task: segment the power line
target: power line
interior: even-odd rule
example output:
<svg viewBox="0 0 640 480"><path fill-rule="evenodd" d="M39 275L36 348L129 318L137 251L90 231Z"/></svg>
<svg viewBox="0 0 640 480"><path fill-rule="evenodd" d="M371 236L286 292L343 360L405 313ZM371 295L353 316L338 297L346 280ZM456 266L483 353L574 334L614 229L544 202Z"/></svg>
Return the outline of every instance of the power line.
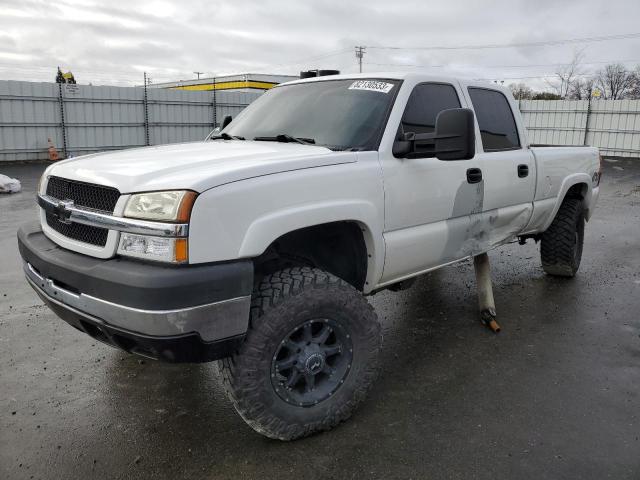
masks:
<svg viewBox="0 0 640 480"><path fill-rule="evenodd" d="M314 56L301 58L284 63L278 64L268 64L261 68L256 71L258 72L263 71L266 69L277 67L283 67L290 66L294 65L307 64L312 61L315 61L339 55L344 54L351 51L351 47L345 49L337 50L328 52Z"/></svg>
<svg viewBox="0 0 640 480"><path fill-rule="evenodd" d="M578 38L555 40L550 40L534 42L523 42L500 44L461 45L457 46L432 46L420 47L378 46L367 46L367 48L374 49L397 50L470 50L492 49L522 47L534 47L572 44L598 42L616 40L622 40L640 38L640 32L635 33L619 34Z"/></svg>
<svg viewBox="0 0 640 480"><path fill-rule="evenodd" d="M264 68L291 65L295 65L306 62L330 57L350 52L352 47L324 53L316 56L306 57L290 61L289 63L275 64L268 64ZM107 74L120 73L126 75L142 76L143 71L131 70L104 69L73 67L73 71L80 71L90 73L102 73ZM36 64L31 64L25 65L17 62L11 63L6 63L0 62L0 68L3 67L34 70L39 69L48 71L52 68L50 65ZM185 74L185 70L180 71L176 69L171 69L178 75ZM166 71L165 68L159 67L151 71ZM170 73L165 73L165 75L170 75ZM254 70L252 67L248 70ZM199 72L201 75L205 72ZM192 72L197 74L198 72Z"/></svg>
<svg viewBox="0 0 640 480"><path fill-rule="evenodd" d="M489 78L479 78L476 80L486 80L490 81L495 80L510 80L533 79L541 79L555 77L558 75L554 73L555 74L549 74L534 76L522 76L516 77L504 76ZM581 74L575 74L572 76L579 77L589 77L594 75L591 73L583 73Z"/></svg>
<svg viewBox="0 0 640 480"><path fill-rule="evenodd" d="M94 80L102 81L106 81L118 79L122 82L139 83L140 79L143 75L142 71L131 70L127 71L107 69L104 70L92 68L78 68L76 67L72 70L81 74ZM293 60L288 63L266 65L262 68L256 69L250 68L256 73L272 68L280 66L288 66L297 65L335 56L350 52L352 47L327 52L314 56ZM40 65L34 64L26 65L18 63L0 63L0 71L5 70L9 70L14 73L19 72L41 72L42 76L47 76L52 67L48 65ZM174 69L174 74L168 72L164 69L159 68L151 70L156 81L160 81L165 78L169 81L173 80L177 77L184 75L184 71L180 72Z"/></svg>
<svg viewBox="0 0 640 480"><path fill-rule="evenodd" d="M450 68L454 66L472 67L479 68L529 68L542 67L567 66L572 64L570 63L531 64L525 65L488 65L466 64L457 63L451 64L426 65L416 64L386 63L375 63L367 62L366 65L382 66L405 67L428 68ZM640 60L612 60L610 61L580 62L579 65L611 64L636 62L640 63Z"/></svg>
<svg viewBox="0 0 640 480"><path fill-rule="evenodd" d="M362 69L364 52L367 48L381 50L472 50L506 48L523 47L532 47L620 40L640 38L640 33L631 33L556 40L538 41L540 42L473 45L445 46L413 47L385 46L355 46L360 72ZM142 73L138 71L99 70L92 68L74 68L74 70L83 73L88 76L97 77L99 76L130 81L136 81ZM257 71L261 71L270 68L297 65L336 56L349 52L352 49L348 48L328 52L314 56L297 59L286 63L267 65ZM11 64L13 65L0 64L0 69L7 69L27 71L50 71L50 66L27 65ZM497 65L487 66L481 68L529 68L547 66L558 66L567 64L546 64L542 65ZM387 64L380 64L370 63L370 65L433 68L444 68L448 65ZM584 64L609 63L617 62L592 62ZM168 78L177 74L164 73ZM516 77L520 78L542 78L540 77ZM194 72L198 76L204 72ZM630 62L625 60L617 63Z"/></svg>
<svg viewBox="0 0 640 480"><path fill-rule="evenodd" d="M120 75L129 76L134 76L139 77L143 75L143 71L133 70L128 70L98 69L90 67L86 68L78 68L74 67L73 71L95 74L102 75L116 76ZM32 64L26 65L18 63L0 63L0 68L23 70L44 71L48 72L55 68L48 65L42 65ZM153 69L150 71L160 71L157 69ZM176 73L177 75L181 73Z"/></svg>
<svg viewBox="0 0 640 480"><path fill-rule="evenodd" d="M140 84L143 77L143 72L134 70L119 70L86 68L73 68L73 72L78 76L83 83L94 83L98 82L102 84ZM0 73L7 72L11 72L13 78L20 78L29 74L35 80L41 78L47 82L53 71L51 66L37 65L25 65L14 63L0 63ZM178 77L182 76L187 77L185 71L172 73L160 70L150 70L155 82L171 81Z"/></svg>

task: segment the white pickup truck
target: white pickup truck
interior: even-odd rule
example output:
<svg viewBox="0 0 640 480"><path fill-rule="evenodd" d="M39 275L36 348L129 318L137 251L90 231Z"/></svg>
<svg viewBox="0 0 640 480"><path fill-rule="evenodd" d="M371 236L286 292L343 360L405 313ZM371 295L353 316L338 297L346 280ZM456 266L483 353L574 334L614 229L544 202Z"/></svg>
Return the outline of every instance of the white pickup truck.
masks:
<svg viewBox="0 0 640 480"><path fill-rule="evenodd" d="M55 163L46 169L38 189L39 223L21 227L18 236L27 281L59 317L92 337L132 353L173 362L201 362L219 359L225 386L237 411L252 428L268 437L289 440L330 428L349 417L366 395L376 375L381 338L379 321L365 297L386 288L403 289L418 275L482 253L516 239L541 241L542 268L551 275L574 276L580 264L585 223L593 212L599 193L600 161L597 149L586 147L530 147L515 101L507 90L497 85L415 73L328 76L290 82L271 89L206 141L134 149L85 156Z"/></svg>

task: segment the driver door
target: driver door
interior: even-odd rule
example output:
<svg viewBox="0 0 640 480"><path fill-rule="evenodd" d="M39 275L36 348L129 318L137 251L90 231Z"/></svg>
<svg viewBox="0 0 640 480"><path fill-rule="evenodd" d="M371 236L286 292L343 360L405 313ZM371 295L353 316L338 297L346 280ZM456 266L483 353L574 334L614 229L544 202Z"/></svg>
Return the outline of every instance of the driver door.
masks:
<svg viewBox="0 0 640 480"><path fill-rule="evenodd" d="M480 215L482 211L483 180L474 174L480 169L480 161L475 157L469 160L443 161L434 157L433 153L425 152L423 158L397 158L390 152L381 154L385 195L385 230L386 258L381 284L388 284L460 259L470 255L469 232L473 216ZM464 98L456 84L429 82L416 84L409 97L398 130L398 135L405 132L429 133L434 131L437 114L443 110L461 107Z"/></svg>

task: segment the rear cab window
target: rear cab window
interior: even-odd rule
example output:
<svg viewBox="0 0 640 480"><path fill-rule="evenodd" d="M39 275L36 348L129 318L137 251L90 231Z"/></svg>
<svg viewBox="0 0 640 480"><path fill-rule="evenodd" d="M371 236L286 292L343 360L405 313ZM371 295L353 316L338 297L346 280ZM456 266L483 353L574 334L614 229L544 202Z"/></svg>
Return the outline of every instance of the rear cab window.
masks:
<svg viewBox="0 0 640 480"><path fill-rule="evenodd" d="M520 149L521 146L516 123L509 101L503 93L498 91L485 88L475 87L469 87L468 90L474 109L480 131L484 152L491 152Z"/></svg>

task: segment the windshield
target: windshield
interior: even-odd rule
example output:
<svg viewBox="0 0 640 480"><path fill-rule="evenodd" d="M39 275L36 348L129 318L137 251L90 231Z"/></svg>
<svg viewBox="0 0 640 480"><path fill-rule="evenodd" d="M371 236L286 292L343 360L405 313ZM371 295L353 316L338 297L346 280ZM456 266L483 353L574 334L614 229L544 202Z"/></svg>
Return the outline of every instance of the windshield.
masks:
<svg viewBox="0 0 640 480"><path fill-rule="evenodd" d="M273 88L251 104L222 131L227 136L218 138L237 138L249 140L293 141L324 146L337 150L353 149L358 150L376 149L399 83L397 80L329 80L289 85Z"/></svg>

